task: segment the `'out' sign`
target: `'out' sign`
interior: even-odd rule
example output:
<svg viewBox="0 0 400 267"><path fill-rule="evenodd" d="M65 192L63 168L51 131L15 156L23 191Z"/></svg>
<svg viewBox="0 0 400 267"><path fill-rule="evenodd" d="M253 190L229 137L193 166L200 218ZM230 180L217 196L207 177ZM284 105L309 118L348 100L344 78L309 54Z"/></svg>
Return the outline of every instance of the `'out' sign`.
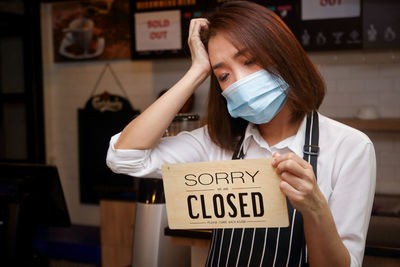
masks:
<svg viewBox="0 0 400 267"><path fill-rule="evenodd" d="M360 0L301 0L302 10L302 20L328 19L340 18L359 17L361 8L360 5Z"/></svg>
<svg viewBox="0 0 400 267"><path fill-rule="evenodd" d="M271 159L250 159L246 160L235 160L212 162L206 162L175 164L167 164L162 166L162 171L169 228L174 229L234 228L263 227L285 227L289 226L286 198L280 190L279 185L281 180L271 166Z"/></svg>
<svg viewBox="0 0 400 267"><path fill-rule="evenodd" d="M172 11L148 12L135 14L135 37L136 51L146 51L169 50L181 49L182 45L181 44L182 40L181 33L180 10L174 10Z"/></svg>

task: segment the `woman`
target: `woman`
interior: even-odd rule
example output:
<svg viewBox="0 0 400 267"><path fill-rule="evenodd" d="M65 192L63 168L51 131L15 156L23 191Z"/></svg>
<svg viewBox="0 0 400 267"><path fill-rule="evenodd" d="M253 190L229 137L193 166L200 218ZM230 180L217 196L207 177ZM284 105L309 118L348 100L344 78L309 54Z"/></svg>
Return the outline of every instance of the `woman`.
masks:
<svg viewBox="0 0 400 267"><path fill-rule="evenodd" d="M226 160L233 158L257 158L274 157L273 166L282 178L280 189L288 198L290 226L286 228L256 229L215 229L206 266L308 266L361 266L375 187L375 157L373 145L365 134L327 118L316 112L324 97L324 85L322 79L293 35L283 22L271 11L254 3L238 1L226 4L208 20L196 19L191 21L188 41L191 51L192 65L183 78L111 140L106 164L114 171L135 176L161 177L161 165L167 163ZM188 98L211 72L207 126L190 132L184 132L175 137L161 138L165 130Z"/></svg>

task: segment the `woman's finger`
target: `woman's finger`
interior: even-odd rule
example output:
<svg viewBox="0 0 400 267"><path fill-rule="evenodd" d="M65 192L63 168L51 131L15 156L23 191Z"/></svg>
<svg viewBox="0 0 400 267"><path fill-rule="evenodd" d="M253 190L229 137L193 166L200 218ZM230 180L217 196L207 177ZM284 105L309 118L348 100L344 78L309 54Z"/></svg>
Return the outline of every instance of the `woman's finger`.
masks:
<svg viewBox="0 0 400 267"><path fill-rule="evenodd" d="M305 194L309 194L312 190L312 186L309 182L294 175L288 172L283 172L281 175L282 180L286 182L296 190Z"/></svg>
<svg viewBox="0 0 400 267"><path fill-rule="evenodd" d="M200 32L202 28L208 28L208 20L203 18L204 19L195 19L191 20L190 29L190 33L188 39L188 44L190 49L192 61L192 65L205 71L210 72L211 68L207 51L200 37Z"/></svg>
<svg viewBox="0 0 400 267"><path fill-rule="evenodd" d="M299 163L291 159L290 159L279 162L276 166L275 165L276 171L279 175L283 173L284 172L289 172L298 177L304 177L302 176L306 175L305 170Z"/></svg>
<svg viewBox="0 0 400 267"><path fill-rule="evenodd" d="M199 21L196 21L193 26L191 35L189 37L189 43L192 43L193 41L200 42L200 32L202 27L206 27L208 25L203 22Z"/></svg>
<svg viewBox="0 0 400 267"><path fill-rule="evenodd" d="M304 194L301 192L297 190L288 183L284 181L283 180L280 184L280 188L284 195L288 197L292 204L295 208L298 208L296 204L301 202L304 198Z"/></svg>
<svg viewBox="0 0 400 267"><path fill-rule="evenodd" d="M284 155L280 155L276 153L275 155L274 153L274 162L273 160L272 165L275 169L276 167L276 172L279 174L286 171L291 173L295 176L311 181L315 180L315 176L311 165L293 153L286 154Z"/></svg>
<svg viewBox="0 0 400 267"><path fill-rule="evenodd" d="M188 38L188 43L189 47L192 51L192 54L198 52L197 49L205 50L203 43L201 42L200 35L200 31L202 27L207 27L207 25L206 20L202 19L203 20L198 19L197 20L193 20L191 21L189 37Z"/></svg>
<svg viewBox="0 0 400 267"><path fill-rule="evenodd" d="M304 168L308 168L309 167L309 163L305 161L305 160L301 158L296 154L292 152L290 153L283 154L275 153L273 155L273 159L274 159L272 164L274 165L276 165L283 161L288 160L293 160L297 162L298 164ZM273 166L275 167L277 166Z"/></svg>
<svg viewBox="0 0 400 267"><path fill-rule="evenodd" d="M201 28L209 26L208 25L208 20L203 18L198 18L200 19L193 19L190 21L189 32L189 39L195 35L196 35L200 36L200 32Z"/></svg>
<svg viewBox="0 0 400 267"><path fill-rule="evenodd" d="M281 161L276 167L276 170L277 174L281 175L282 173L286 172L290 173L295 176L310 182L314 182L315 178L312 168L304 168L298 164L299 163L292 160Z"/></svg>

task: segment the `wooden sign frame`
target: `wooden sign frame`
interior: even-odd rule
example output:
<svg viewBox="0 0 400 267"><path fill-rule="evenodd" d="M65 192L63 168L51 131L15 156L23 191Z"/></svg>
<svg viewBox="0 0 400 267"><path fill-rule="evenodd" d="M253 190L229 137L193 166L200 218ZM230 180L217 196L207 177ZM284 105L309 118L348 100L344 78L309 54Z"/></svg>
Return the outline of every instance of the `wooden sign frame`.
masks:
<svg viewBox="0 0 400 267"><path fill-rule="evenodd" d="M162 166L163 179L169 227L173 229L197 229L220 228L242 228L265 227L287 227L289 224L286 199L279 187L281 179L276 173L271 164L272 158L265 159L230 160L226 161L173 164L166 164Z"/></svg>

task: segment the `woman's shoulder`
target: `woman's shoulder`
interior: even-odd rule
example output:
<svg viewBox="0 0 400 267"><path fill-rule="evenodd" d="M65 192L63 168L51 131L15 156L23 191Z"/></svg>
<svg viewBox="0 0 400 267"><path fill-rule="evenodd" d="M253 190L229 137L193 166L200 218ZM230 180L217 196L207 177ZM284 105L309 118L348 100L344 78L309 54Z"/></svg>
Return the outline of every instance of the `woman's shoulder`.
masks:
<svg viewBox="0 0 400 267"><path fill-rule="evenodd" d="M371 140L366 134L359 130L349 126L343 123L323 115L319 114L320 137L324 138L328 143L339 142L346 142L344 141L353 142L359 144L372 144Z"/></svg>
<svg viewBox="0 0 400 267"><path fill-rule="evenodd" d="M203 144L208 145L211 141L208 131L207 125L205 125L203 126L193 130L187 131L185 130L180 132L177 136L178 137L191 138L195 139Z"/></svg>

